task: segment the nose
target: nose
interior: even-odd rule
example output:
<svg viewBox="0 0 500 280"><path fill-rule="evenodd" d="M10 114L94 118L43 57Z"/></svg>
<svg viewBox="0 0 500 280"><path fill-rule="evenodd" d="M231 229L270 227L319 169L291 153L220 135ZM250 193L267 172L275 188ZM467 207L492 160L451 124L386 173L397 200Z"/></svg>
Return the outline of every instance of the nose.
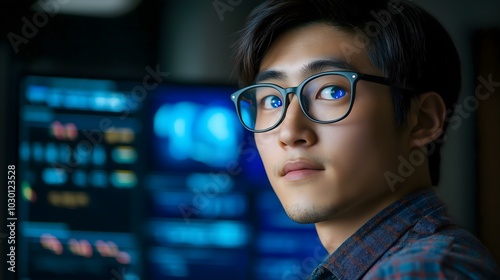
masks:
<svg viewBox="0 0 500 280"><path fill-rule="evenodd" d="M285 113L285 116L282 122L278 127L279 133L279 143L282 148L292 147L296 147L300 146L305 147L313 145L317 142L317 137L315 129L317 124L308 119L301 109L297 95L291 94L290 101Z"/></svg>

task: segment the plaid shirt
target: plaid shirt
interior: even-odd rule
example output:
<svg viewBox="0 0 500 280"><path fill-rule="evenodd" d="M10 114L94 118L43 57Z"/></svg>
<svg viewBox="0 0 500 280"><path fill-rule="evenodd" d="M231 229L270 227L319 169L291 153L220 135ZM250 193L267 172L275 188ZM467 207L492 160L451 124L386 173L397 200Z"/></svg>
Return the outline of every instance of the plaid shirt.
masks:
<svg viewBox="0 0 500 280"><path fill-rule="evenodd" d="M412 194L392 204L371 219L349 238L331 255L314 270L310 280L335 279L463 279L500 279L500 270L486 248L470 233L460 228L453 223L446 212L444 203L439 199L434 189Z"/></svg>

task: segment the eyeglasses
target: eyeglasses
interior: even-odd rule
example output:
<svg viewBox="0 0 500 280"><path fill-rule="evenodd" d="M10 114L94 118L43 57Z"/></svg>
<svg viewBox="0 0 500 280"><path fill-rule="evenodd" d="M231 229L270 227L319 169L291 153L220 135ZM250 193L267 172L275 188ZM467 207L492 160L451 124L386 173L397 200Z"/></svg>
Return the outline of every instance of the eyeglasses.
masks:
<svg viewBox="0 0 500 280"><path fill-rule="evenodd" d="M316 123L325 124L337 122L347 117L351 110L355 99L356 85L359 80L364 80L414 92L420 91L415 88L396 85L387 78L349 71L330 71L316 74L308 78L296 87L285 88L269 83L256 84L241 89L230 96L235 105L238 116L243 126L251 132L258 133L270 131L279 125L283 120L290 102L287 97L290 93L297 95L301 109L307 118Z"/></svg>

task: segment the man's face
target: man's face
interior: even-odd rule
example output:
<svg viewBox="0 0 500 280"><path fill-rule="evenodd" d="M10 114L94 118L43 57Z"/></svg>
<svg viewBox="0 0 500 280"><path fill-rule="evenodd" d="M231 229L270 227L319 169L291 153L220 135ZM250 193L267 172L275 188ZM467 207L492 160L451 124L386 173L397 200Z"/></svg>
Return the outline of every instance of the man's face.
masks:
<svg viewBox="0 0 500 280"><path fill-rule="evenodd" d="M331 124L318 124L308 120L301 110L296 96L292 96L283 122L276 128L268 132L255 134L255 139L269 179L286 212L291 219L303 223L313 223L330 220L341 215L358 211L362 208L376 207L377 203L392 192L384 177L384 172L396 169L398 155L405 153L408 145L408 133L401 129L397 129L389 87L361 80L357 85L354 105L349 115L339 122ZM303 80L316 73L337 70L353 70L363 73L382 76L382 72L371 63L364 49L355 48L356 44L351 36L329 25L317 23L293 29L283 34L275 40L261 62L259 74L266 72L279 72L279 75L270 75L262 82L273 83L285 88L299 85ZM331 60L349 62L353 69L340 69L329 66L309 67L319 60Z"/></svg>

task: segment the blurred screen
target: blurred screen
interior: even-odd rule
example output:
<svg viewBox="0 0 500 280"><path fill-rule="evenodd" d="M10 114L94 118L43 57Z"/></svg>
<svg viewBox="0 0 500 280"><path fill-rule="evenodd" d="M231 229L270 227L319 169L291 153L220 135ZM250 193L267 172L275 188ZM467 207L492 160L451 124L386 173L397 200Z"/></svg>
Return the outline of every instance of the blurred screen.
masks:
<svg viewBox="0 0 500 280"><path fill-rule="evenodd" d="M141 255L138 237L135 233L137 217L135 213L137 193L141 178L139 139L143 129L142 122L136 115L140 108L128 95L132 83L98 80L34 76L28 76L22 82L21 91L19 152L21 179L21 225L20 229L21 275L22 279L110 279L109 275L125 269L127 279L140 279L141 269L140 263Z"/></svg>
<svg viewBox="0 0 500 280"><path fill-rule="evenodd" d="M150 98L151 107L148 113L152 122L151 152L154 164L153 168L171 172L184 172L224 170L229 162L237 162L239 158L238 145L243 137L243 132L239 121L234 113L233 106L228 97L234 88L224 88L204 86L164 86Z"/></svg>
<svg viewBox="0 0 500 280"><path fill-rule="evenodd" d="M237 88L226 85L163 83L140 98L132 92L143 84L137 81L105 80L40 76L27 76L22 80L20 112L20 140L19 150L22 190L20 239L21 279L281 279L301 279L311 271L324 255L312 225L299 225L288 219L266 178L252 135L242 129L229 96Z"/></svg>

